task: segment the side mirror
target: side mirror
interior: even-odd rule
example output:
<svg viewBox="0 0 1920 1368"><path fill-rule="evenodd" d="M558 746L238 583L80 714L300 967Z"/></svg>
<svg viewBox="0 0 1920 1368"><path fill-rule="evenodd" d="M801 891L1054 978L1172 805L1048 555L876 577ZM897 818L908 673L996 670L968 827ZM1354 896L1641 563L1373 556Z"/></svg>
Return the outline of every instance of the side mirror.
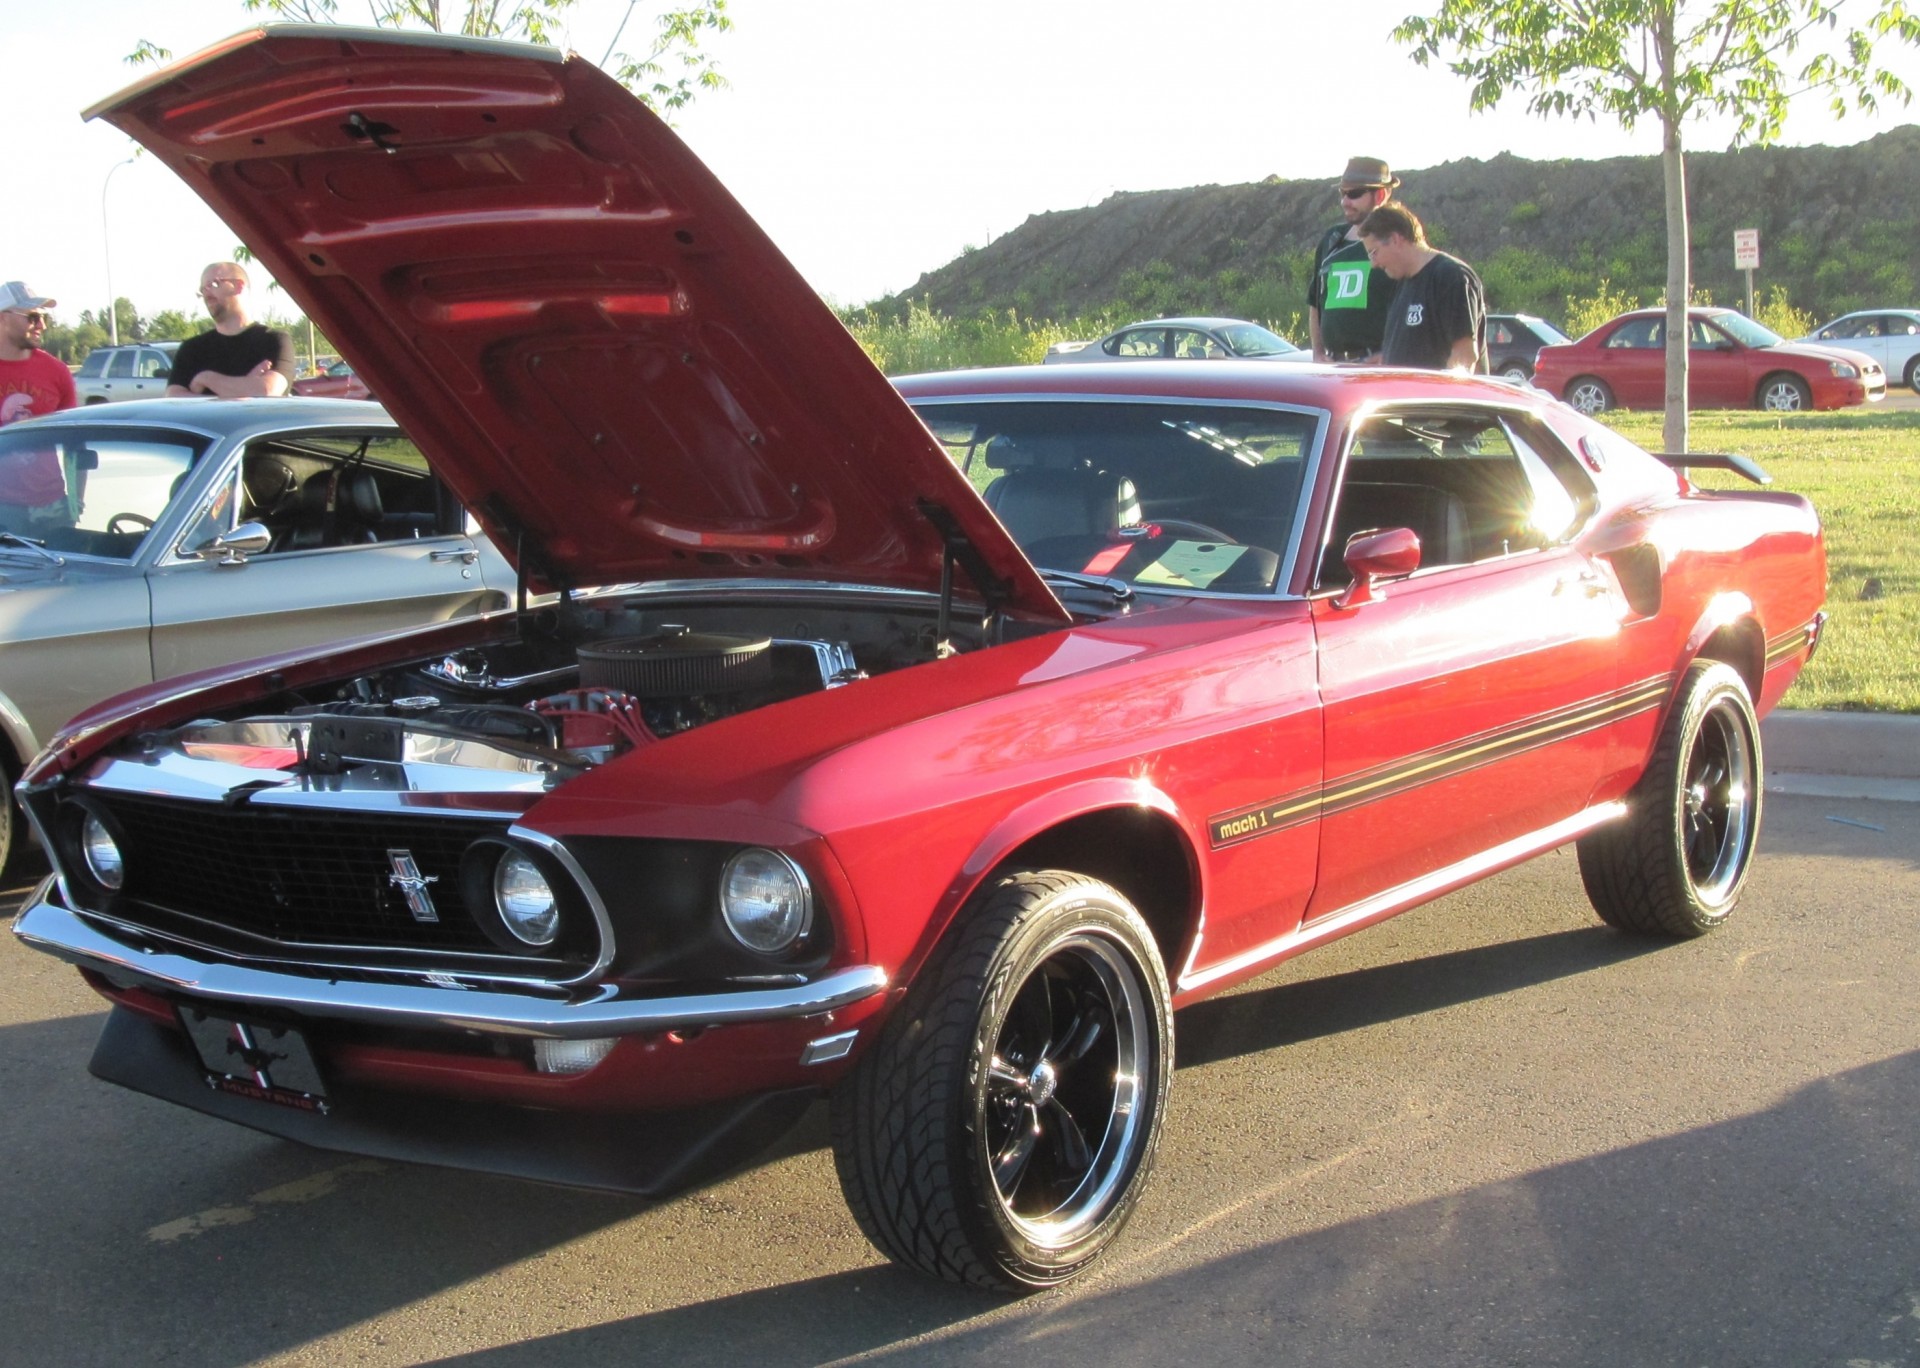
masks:
<svg viewBox="0 0 1920 1368"><path fill-rule="evenodd" d="M75 453L75 470L79 472L92 472L99 470L100 460L98 450L88 447L81 447Z"/></svg>
<svg viewBox="0 0 1920 1368"><path fill-rule="evenodd" d="M1344 562L1352 576L1352 585L1333 600L1335 608L1348 609L1376 600L1376 587L1382 581L1412 574L1420 566L1421 546L1418 536L1408 527L1358 532L1350 537L1344 551Z"/></svg>
<svg viewBox="0 0 1920 1368"><path fill-rule="evenodd" d="M183 548L182 554L205 560L213 560L222 565L244 564L248 557L264 552L271 543L272 535L266 526L258 522L245 522L229 531L191 548Z"/></svg>

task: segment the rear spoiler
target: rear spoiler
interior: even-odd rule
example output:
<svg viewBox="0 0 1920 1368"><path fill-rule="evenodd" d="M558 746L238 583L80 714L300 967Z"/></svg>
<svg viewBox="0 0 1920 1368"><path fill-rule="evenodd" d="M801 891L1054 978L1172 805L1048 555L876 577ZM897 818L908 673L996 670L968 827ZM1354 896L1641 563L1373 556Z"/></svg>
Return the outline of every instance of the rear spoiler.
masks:
<svg viewBox="0 0 1920 1368"><path fill-rule="evenodd" d="M1696 468L1729 470L1757 485L1766 485L1772 482L1771 476L1756 462L1750 458L1737 454L1688 452L1684 453L1653 453L1657 459L1676 469Z"/></svg>

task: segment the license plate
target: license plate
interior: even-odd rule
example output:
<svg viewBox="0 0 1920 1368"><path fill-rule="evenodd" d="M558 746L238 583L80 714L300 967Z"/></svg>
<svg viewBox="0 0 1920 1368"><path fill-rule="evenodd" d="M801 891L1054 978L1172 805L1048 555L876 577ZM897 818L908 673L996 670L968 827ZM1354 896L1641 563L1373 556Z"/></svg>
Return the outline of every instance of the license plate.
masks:
<svg viewBox="0 0 1920 1368"><path fill-rule="evenodd" d="M194 1008L180 1008L179 1016L207 1072L207 1084L218 1091L321 1114L329 1110L324 1085L312 1053L300 1032L290 1027L224 1017Z"/></svg>

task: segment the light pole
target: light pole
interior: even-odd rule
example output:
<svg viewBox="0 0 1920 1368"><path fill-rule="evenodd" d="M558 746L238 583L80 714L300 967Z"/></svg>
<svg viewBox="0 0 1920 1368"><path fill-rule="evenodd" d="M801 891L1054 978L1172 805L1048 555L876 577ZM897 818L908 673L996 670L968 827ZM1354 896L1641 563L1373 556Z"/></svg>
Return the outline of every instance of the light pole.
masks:
<svg viewBox="0 0 1920 1368"><path fill-rule="evenodd" d="M117 304L113 292L111 272L111 234L107 211L108 193L114 173L121 168L134 162L138 156L138 152L110 168L103 183L102 199L103 246L105 257L110 339L110 345L118 346L117 319Z"/></svg>

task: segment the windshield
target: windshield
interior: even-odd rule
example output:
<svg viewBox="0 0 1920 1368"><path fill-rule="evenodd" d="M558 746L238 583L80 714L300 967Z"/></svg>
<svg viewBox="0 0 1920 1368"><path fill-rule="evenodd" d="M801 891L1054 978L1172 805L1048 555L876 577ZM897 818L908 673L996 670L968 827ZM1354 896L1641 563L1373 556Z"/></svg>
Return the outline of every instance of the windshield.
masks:
<svg viewBox="0 0 1920 1368"><path fill-rule="evenodd" d="M177 486L207 446L207 438L169 430L139 429L104 423L85 427L20 425L0 431L0 529L44 542L49 550L131 560L155 522L163 516Z"/></svg>
<svg viewBox="0 0 1920 1368"><path fill-rule="evenodd" d="M1045 569L1111 578L1144 588L1195 589L1234 593L1267 593L1273 589L1295 526L1304 471L1322 416L1317 413L1185 403L1132 404L1066 400L1004 403L925 402L915 407L1031 561Z"/></svg>
<svg viewBox="0 0 1920 1368"><path fill-rule="evenodd" d="M1216 330L1234 354L1243 357L1282 355L1301 350L1284 337L1256 324L1245 323L1222 326Z"/></svg>
<svg viewBox="0 0 1920 1368"><path fill-rule="evenodd" d="M1543 341L1543 345L1558 345L1570 343L1572 339L1546 320L1530 316L1522 316L1530 329Z"/></svg>
<svg viewBox="0 0 1920 1368"><path fill-rule="evenodd" d="M1784 339L1766 327L1737 313L1711 315L1711 322L1745 346L1756 348L1770 347L1782 344Z"/></svg>

